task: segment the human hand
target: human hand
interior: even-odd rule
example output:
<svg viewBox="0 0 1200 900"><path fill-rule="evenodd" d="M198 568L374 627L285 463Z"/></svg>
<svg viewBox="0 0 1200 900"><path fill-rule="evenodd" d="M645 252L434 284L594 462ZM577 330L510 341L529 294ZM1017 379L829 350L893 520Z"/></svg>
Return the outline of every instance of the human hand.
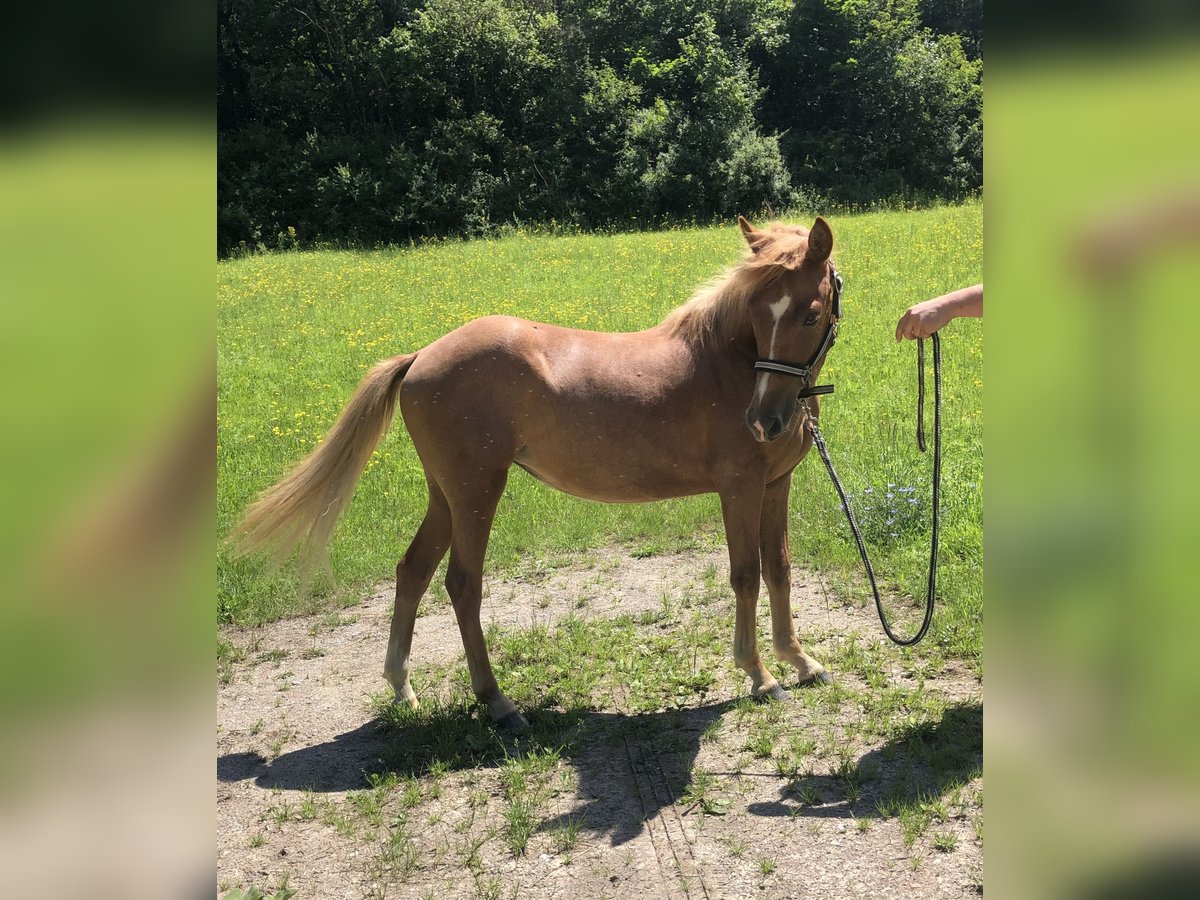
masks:
<svg viewBox="0 0 1200 900"><path fill-rule="evenodd" d="M895 337L897 342L907 339L916 339L927 338L946 324L953 316L951 308L939 297L919 303L909 308L900 319L896 328Z"/></svg>

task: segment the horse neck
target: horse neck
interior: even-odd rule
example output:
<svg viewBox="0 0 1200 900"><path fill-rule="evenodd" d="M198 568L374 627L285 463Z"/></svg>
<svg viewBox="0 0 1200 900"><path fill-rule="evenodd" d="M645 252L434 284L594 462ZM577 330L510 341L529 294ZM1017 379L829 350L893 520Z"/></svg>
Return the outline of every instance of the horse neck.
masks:
<svg viewBox="0 0 1200 900"><path fill-rule="evenodd" d="M751 326L748 319L743 319L733 337L723 342L712 341L712 349L725 355L753 361L758 357L757 343Z"/></svg>

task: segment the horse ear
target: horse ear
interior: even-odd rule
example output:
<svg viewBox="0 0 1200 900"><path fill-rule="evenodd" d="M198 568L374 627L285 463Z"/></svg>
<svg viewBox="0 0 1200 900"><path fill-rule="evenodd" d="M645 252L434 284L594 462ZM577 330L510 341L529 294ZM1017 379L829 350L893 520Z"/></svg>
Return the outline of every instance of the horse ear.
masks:
<svg viewBox="0 0 1200 900"><path fill-rule="evenodd" d="M831 228L823 217L818 216L808 236L807 258L817 262L823 262L829 258L833 249L834 238Z"/></svg>
<svg viewBox="0 0 1200 900"><path fill-rule="evenodd" d="M762 237L761 232L757 231L743 216L739 215L737 221L746 240L755 253L758 249L754 243Z"/></svg>

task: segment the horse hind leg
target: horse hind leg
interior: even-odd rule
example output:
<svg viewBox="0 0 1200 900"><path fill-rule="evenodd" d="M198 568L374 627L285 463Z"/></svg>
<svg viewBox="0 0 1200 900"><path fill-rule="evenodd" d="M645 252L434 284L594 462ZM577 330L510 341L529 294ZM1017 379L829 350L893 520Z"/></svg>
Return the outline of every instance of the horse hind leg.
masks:
<svg viewBox="0 0 1200 900"><path fill-rule="evenodd" d="M477 477L474 484L460 486L451 501L453 528L450 556L446 577L446 587L456 615L471 677L473 691L478 700L488 706L494 721L502 727L518 730L526 728L528 724L518 709L501 691L492 670L480 620L483 564L495 511L507 479L507 469Z"/></svg>
<svg viewBox="0 0 1200 900"><path fill-rule="evenodd" d="M409 664L412 638L419 605L437 567L449 548L451 537L451 518L448 504L440 488L430 481L429 488L430 495L427 513L403 558L398 563L396 573L396 597L384 667L384 676L395 690L395 702L415 709L419 704L409 681Z"/></svg>

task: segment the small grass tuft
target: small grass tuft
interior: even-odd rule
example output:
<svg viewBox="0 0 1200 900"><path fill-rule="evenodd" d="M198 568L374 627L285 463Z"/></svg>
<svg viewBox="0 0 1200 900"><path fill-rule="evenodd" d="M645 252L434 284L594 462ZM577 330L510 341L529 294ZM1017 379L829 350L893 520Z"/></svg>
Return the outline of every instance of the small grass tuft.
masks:
<svg viewBox="0 0 1200 900"><path fill-rule="evenodd" d="M509 847L514 856L523 855L527 847L529 839L533 832L535 827L532 805L527 798L522 797L510 801L503 815L506 823L506 840Z"/></svg>
<svg viewBox="0 0 1200 900"><path fill-rule="evenodd" d="M741 858L745 853L748 848L747 842L735 836L729 836L724 839L729 850L730 855L735 858Z"/></svg>
<svg viewBox="0 0 1200 900"><path fill-rule="evenodd" d="M565 821L556 827L552 832L552 837L556 851L561 854L571 850L576 844L583 825L582 819L574 817L568 817Z"/></svg>
<svg viewBox="0 0 1200 900"><path fill-rule="evenodd" d="M934 834L931 841L932 847L940 852L947 853L951 852L957 848L958 844L958 839L957 835L950 831L939 831Z"/></svg>

